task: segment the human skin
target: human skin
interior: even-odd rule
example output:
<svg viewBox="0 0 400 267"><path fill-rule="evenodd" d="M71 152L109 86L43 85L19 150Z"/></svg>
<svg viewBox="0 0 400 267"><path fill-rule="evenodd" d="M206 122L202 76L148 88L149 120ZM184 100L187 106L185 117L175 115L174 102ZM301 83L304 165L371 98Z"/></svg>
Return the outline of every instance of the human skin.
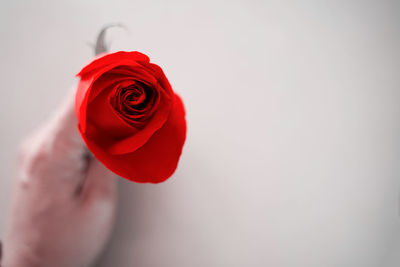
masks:
<svg viewBox="0 0 400 267"><path fill-rule="evenodd" d="M3 245L3 266L10 267L34 267L38 266L79 267L90 266L104 246L112 229L114 219L116 200L116 186L115 175L108 170L89 153L77 130L77 122L73 107L74 98L72 93L61 106L57 113L32 135L28 137L21 147L16 176L17 180L11 217Z"/></svg>

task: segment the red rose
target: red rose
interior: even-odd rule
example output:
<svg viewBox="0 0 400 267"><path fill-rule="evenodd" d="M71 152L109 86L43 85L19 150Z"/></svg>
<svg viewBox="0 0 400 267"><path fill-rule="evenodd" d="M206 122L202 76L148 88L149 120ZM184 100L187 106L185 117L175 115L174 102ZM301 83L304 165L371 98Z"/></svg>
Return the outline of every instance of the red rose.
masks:
<svg viewBox="0 0 400 267"><path fill-rule="evenodd" d="M79 123L78 128L87 146L94 156L108 168L117 174L132 181L143 183L147 182L154 183L162 182L172 175L177 166L186 135L186 126L184 106L179 96L174 93L168 81L160 67L150 62L147 56L138 52L118 52L103 55L94 60L82 69L78 75L80 79L76 95L75 108Z"/></svg>

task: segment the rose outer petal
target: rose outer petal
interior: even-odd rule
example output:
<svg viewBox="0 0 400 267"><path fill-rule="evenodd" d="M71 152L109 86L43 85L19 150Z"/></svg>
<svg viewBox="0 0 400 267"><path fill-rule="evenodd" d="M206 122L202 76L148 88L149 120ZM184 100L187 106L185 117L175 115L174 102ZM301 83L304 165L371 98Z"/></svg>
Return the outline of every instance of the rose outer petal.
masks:
<svg viewBox="0 0 400 267"><path fill-rule="evenodd" d="M186 124L184 107L182 101L179 96L175 95L172 108L168 118L163 127L156 131L150 139L141 147L132 153L120 155L115 155L108 153L101 147L96 144L92 139L87 137L82 131L81 134L85 142L96 158L104 164L108 168L117 174L129 180L141 183L158 183L162 182L172 175L176 168L179 160L186 137Z"/></svg>
<svg viewBox="0 0 400 267"><path fill-rule="evenodd" d="M150 60L148 56L139 52L135 51L128 52L124 51L120 51L118 52L112 53L104 55L105 54L99 55L99 57L92 61L83 68L77 75L78 76L82 76L89 73L89 72L96 71L103 68L108 65L112 64L116 62L120 62L123 60L128 60L126 59L136 62L142 62L149 63Z"/></svg>

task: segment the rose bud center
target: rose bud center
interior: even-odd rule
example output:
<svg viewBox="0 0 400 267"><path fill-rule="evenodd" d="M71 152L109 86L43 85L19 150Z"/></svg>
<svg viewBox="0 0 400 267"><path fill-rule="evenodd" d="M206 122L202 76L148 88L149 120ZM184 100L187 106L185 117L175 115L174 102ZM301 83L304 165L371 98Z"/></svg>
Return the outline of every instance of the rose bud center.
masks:
<svg viewBox="0 0 400 267"><path fill-rule="evenodd" d="M152 114L154 110L153 106L157 95L154 91L154 88L147 85L139 82L135 82L135 83L125 87L117 87L111 99L111 104L114 109L123 119L136 128L142 128L144 121L148 119Z"/></svg>

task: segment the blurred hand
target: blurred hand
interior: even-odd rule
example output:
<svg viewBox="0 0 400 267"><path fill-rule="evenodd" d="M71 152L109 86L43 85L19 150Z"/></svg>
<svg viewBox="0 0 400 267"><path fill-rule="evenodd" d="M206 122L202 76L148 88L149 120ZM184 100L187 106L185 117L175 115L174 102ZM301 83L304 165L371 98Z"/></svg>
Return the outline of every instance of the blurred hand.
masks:
<svg viewBox="0 0 400 267"><path fill-rule="evenodd" d="M100 252L108 238L112 228L114 216L116 196L115 176L93 157L88 152L77 130L77 122L74 112L74 98L72 94L53 118L42 127L22 145L18 167L16 192L9 229L3 244L4 267L28 267L32 266L49 267L79 267L89 266Z"/></svg>

